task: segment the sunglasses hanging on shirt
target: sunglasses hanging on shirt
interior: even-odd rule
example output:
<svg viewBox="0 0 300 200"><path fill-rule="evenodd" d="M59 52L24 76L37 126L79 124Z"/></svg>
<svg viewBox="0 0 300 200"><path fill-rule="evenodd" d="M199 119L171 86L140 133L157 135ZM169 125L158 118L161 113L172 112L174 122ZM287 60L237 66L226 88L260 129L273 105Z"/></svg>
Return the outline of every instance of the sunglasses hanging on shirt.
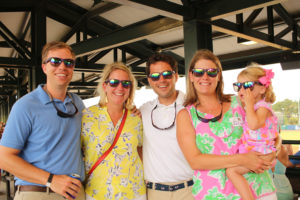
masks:
<svg viewBox="0 0 300 200"><path fill-rule="evenodd" d="M74 103L73 104L73 100L70 94L68 92L67 94L71 100L71 102L73 105L75 109L74 113L71 114L67 113L66 113L60 110L59 109L56 105L53 99L53 98L45 87L44 88L44 89L48 95L50 99L51 102L55 108L57 112L57 114L59 117L66 118L70 118L74 116L78 113L78 109Z"/></svg>
<svg viewBox="0 0 300 200"><path fill-rule="evenodd" d="M198 104L195 106L196 110L196 114L198 119L202 122L206 123L211 122L215 122L221 119L222 115L223 105L221 102L221 111L219 115L213 118L207 119L209 118L204 118L199 115L197 109Z"/></svg>
<svg viewBox="0 0 300 200"><path fill-rule="evenodd" d="M176 117L176 101L174 104L175 113L174 114L174 119L171 125L167 127L163 128L159 127L158 126L154 124L153 117L153 112L157 107L159 105L157 105L152 109L151 114L151 118L152 126L157 129L162 130L167 130L171 128L175 125Z"/></svg>

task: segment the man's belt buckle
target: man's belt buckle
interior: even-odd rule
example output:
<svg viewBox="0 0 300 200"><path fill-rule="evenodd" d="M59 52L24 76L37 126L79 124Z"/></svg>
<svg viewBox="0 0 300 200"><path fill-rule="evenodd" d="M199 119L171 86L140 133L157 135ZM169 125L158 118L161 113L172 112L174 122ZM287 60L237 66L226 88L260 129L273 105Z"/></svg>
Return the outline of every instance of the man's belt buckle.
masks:
<svg viewBox="0 0 300 200"><path fill-rule="evenodd" d="M157 183L148 182L147 184L147 188L156 190L165 191L175 191L180 189L185 188L185 183L182 183L174 185L168 185ZM191 180L187 182L187 187L191 186L192 184L193 186L193 180ZM154 188L153 186L154 184Z"/></svg>

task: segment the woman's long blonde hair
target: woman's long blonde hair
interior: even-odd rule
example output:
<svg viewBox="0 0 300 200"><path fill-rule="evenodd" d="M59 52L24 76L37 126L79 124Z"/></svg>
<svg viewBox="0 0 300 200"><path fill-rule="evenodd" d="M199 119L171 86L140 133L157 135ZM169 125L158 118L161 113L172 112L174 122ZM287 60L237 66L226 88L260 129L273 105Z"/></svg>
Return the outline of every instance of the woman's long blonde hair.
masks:
<svg viewBox="0 0 300 200"><path fill-rule="evenodd" d="M124 105L127 109L132 109L133 105L134 96L137 84L135 79L132 73L130 68L123 63L121 62L114 62L116 63L109 64L105 66L99 83L97 87L97 93L100 94L100 99L99 103L101 107L105 106L107 103L107 97L106 93L103 88L103 85L113 71L118 70L122 70L128 74L129 78L129 79L132 83L132 87L131 85L129 96Z"/></svg>
<svg viewBox="0 0 300 200"><path fill-rule="evenodd" d="M216 66L219 71L218 76L219 74L219 81L216 88L216 93L217 97L220 102L230 102L230 95L224 95L223 92L224 85L223 80L222 71L222 67L220 61L217 56L216 56L209 50L205 49L201 49L196 52L193 57L190 64L188 72L189 71L190 73L194 69L196 62L202 59L212 61ZM190 105L195 103L198 102L198 98L196 90L193 84L190 79L189 74L186 75L187 79L187 91L186 98L184 104L184 106Z"/></svg>
<svg viewBox="0 0 300 200"><path fill-rule="evenodd" d="M265 71L259 64L255 63L252 63L249 65L243 70L239 73L238 77L242 77L241 76L249 78L252 81L259 81L260 78L265 76L266 75ZM270 84L267 88L266 86L266 91L262 98L264 98L266 102L273 103L275 102L276 98L275 94L273 91L272 83L270 83Z"/></svg>

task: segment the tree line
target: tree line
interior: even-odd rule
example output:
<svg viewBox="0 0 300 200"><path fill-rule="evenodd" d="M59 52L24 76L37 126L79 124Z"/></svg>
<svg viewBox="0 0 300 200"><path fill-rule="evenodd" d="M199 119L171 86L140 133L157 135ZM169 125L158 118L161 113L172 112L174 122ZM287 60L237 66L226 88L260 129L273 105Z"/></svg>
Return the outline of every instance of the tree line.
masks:
<svg viewBox="0 0 300 200"><path fill-rule="evenodd" d="M279 119L280 125L298 125L299 123L299 103L298 101L294 101L287 99L286 99L283 101L278 102L272 106L273 110L276 114Z"/></svg>

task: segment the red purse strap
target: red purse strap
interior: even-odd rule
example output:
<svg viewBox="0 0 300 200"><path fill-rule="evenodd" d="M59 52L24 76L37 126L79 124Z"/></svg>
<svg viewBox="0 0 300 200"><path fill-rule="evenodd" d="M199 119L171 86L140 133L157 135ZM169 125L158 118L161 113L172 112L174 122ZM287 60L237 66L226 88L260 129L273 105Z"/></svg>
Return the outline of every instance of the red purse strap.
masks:
<svg viewBox="0 0 300 200"><path fill-rule="evenodd" d="M102 154L102 155L93 166L88 173L88 176L90 176L95 169L105 158L111 151L114 147L118 140L126 120L128 110L125 107L125 110L124 115L119 128L117 133L112 144L109 149Z"/></svg>

